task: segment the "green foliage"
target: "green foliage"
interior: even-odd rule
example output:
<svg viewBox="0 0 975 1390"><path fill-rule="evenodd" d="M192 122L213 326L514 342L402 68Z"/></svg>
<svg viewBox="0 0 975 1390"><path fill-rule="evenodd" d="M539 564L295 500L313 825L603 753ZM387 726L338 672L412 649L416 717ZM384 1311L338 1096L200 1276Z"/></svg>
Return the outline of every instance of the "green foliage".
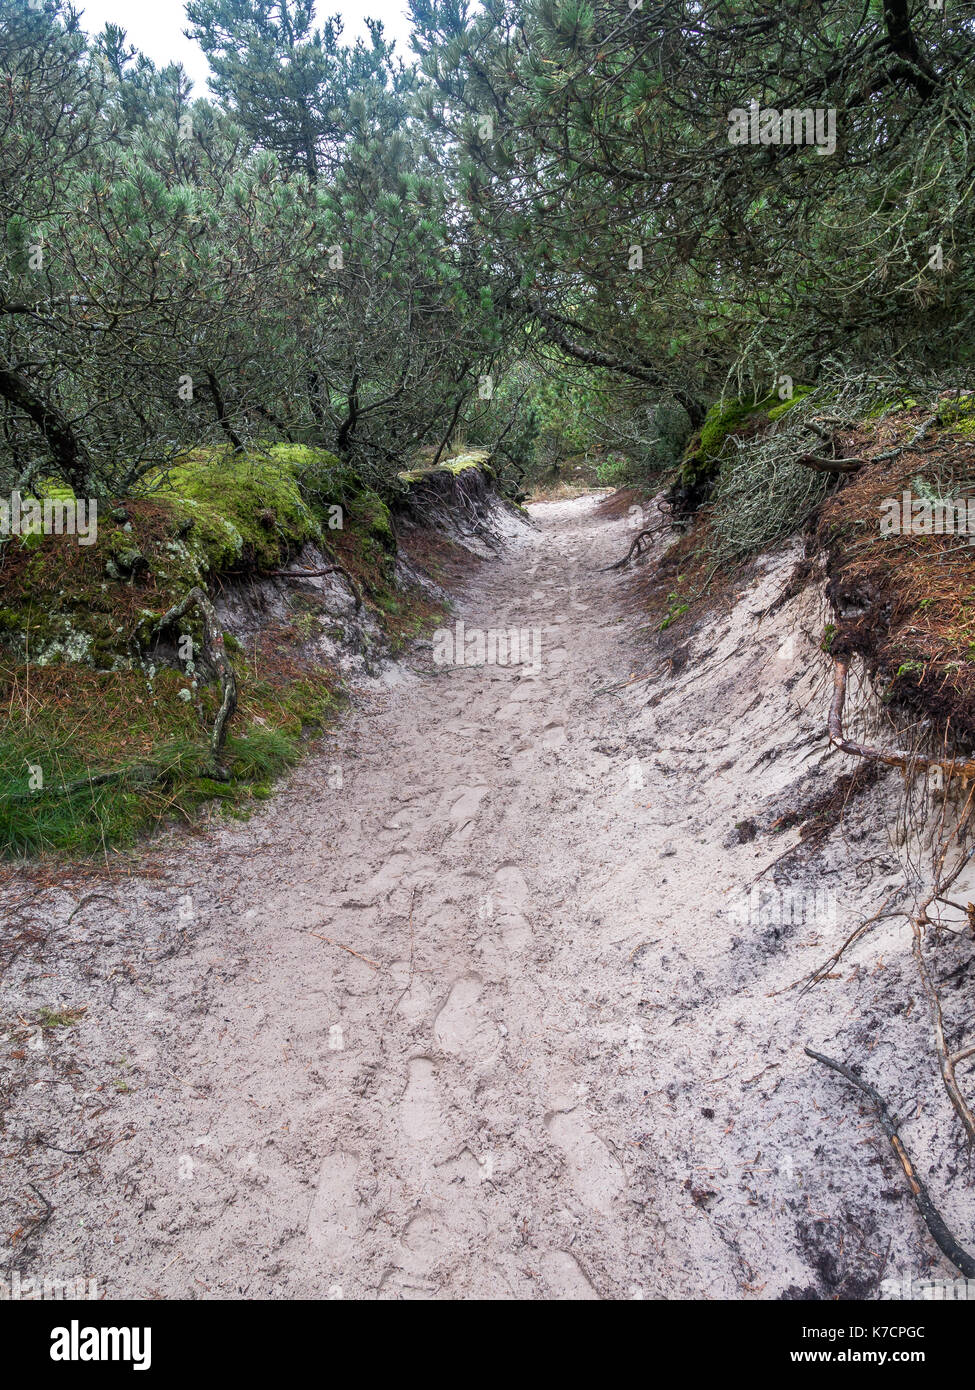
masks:
<svg viewBox="0 0 975 1390"><path fill-rule="evenodd" d="M954 330L970 313L975 267L965 252L975 230L975 124L967 10L881 3L856 8L838 0L773 7L751 0L729 6L690 6L679 0L623 10L614 0L566 5L547 0L491 4L476 12L414 0L426 117L443 129L477 221L499 257L508 258L546 340L581 362L612 367L687 406L699 426L702 406L734 380L736 396L761 398L781 374L818 381L824 359L839 353L866 372L896 360L904 370L966 366L974 356L969 335ZM478 144L466 132L478 111L498 112L496 138ZM753 123L747 106L753 95L772 124Z"/></svg>
<svg viewBox="0 0 975 1390"><path fill-rule="evenodd" d="M633 468L631 461L619 456L611 456L599 462L596 468L596 479L599 485L605 487L621 487L635 480Z"/></svg>
<svg viewBox="0 0 975 1390"><path fill-rule="evenodd" d="M57 476L80 496L119 497L197 448L228 442L236 454L311 446L330 453L381 493L410 459L474 410L481 376L501 379L520 311L511 298L512 276L473 230L410 108L415 81L373 24L369 40L345 46L336 18L314 28L310 0L254 5L228 0L193 0L187 15L213 66L216 100L191 101L185 77L176 66L158 70L112 27L89 45L62 0L31 10L19 0L0 0L0 87L11 95L0 114L0 202L7 218L0 255L0 492L29 485L37 473ZM488 408L482 426L493 442L508 421Z"/></svg>
<svg viewBox="0 0 975 1390"><path fill-rule="evenodd" d="M36 733L27 749L20 731L7 730L0 738L0 853L19 857L48 852L84 855L130 844L171 817L189 817L204 803L218 801L229 811L246 814L246 802L254 785L263 787L298 759L299 744L280 731L255 725L244 734L228 738L226 755L233 774L228 782L216 782L206 775L210 763L208 747L199 739L181 738L154 748L146 759L117 769L117 780L101 784L85 781L104 771L85 762L76 746L53 748L38 742ZM59 776L34 793L25 793L21 773L27 759L35 765L54 762Z"/></svg>

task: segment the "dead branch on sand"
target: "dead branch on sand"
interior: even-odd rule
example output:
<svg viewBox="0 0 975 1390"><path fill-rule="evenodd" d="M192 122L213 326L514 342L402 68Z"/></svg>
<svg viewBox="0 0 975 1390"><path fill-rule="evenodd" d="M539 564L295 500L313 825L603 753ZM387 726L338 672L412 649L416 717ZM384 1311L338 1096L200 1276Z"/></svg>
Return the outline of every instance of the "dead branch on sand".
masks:
<svg viewBox="0 0 975 1390"><path fill-rule="evenodd" d="M805 1054L836 1072L844 1077L869 1099L906 1175L914 1202L932 1237L949 1261L967 1278L975 1278L975 1258L960 1246L931 1200L926 1188L917 1176L909 1155L899 1135L896 1117L892 1116L885 1102L876 1089L846 1065L806 1047Z"/></svg>

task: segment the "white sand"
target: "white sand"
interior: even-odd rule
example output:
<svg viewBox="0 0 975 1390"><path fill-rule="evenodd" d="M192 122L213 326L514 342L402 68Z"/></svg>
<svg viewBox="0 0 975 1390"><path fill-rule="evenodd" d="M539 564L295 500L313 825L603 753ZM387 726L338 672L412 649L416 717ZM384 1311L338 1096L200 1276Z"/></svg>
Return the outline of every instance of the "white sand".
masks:
<svg viewBox="0 0 975 1390"><path fill-rule="evenodd" d="M881 1277L951 1273L918 1218L885 1138L847 1085L803 1056L804 1042L861 1066L905 1117L904 1138L962 1243L975 1244L975 1191L958 1124L941 1089L903 918L879 923L812 994L785 988L821 963L902 872L884 826L899 798L897 773L855 801L823 851L748 886L798 835L767 833L776 816L828 788L852 760L826 751L827 660L819 650L823 616L814 591L759 619L790 575L793 553L767 559L732 611L699 625L674 672L595 699L592 692L662 662L623 605L630 578L595 570L623 553L631 534L585 498L533 507L537 524L478 570L457 608L469 628L542 627L542 668L438 668L416 652L393 686L363 695L344 726L250 822L167 842L162 877L47 893L6 914L5 937L30 922L47 934L15 955L4 988L2 1181L7 1270L94 1274L107 1296L451 1298L875 1297ZM47 1032L43 1051L24 1044L24 1026L42 1006L88 1006L80 1025ZM954 937L944 948L945 974L972 961L972 941ZM743 843L734 826L752 817L759 834Z"/></svg>

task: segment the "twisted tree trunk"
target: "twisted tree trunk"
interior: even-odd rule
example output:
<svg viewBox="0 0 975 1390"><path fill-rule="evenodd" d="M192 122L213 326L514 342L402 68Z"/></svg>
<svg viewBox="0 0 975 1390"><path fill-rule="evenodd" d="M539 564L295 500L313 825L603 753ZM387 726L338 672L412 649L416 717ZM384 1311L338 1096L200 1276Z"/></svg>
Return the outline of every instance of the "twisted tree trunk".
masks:
<svg viewBox="0 0 975 1390"><path fill-rule="evenodd" d="M213 773L218 780L229 780L229 771L221 761L226 738L227 726L237 707L237 687L235 675L225 650L222 632L218 624L214 607L205 591L198 586L194 586L179 603L170 608L157 622L150 635L150 640L176 624L193 607L198 608L202 617L204 637L202 654L220 678L221 699L210 738L210 744Z"/></svg>

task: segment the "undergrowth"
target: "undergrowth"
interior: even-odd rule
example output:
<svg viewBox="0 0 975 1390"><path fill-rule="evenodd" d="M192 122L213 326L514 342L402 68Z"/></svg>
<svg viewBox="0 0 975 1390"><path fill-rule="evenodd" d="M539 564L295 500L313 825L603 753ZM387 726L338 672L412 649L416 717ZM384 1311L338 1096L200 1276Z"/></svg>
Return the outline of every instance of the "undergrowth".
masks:
<svg viewBox="0 0 975 1390"><path fill-rule="evenodd" d="M399 651L442 615L442 607L420 591L400 589L395 574L396 539L388 506L332 455L299 446L276 446L257 457L233 457L223 450L197 451L148 483L148 495L114 501L100 509L97 541L82 547L73 536L11 537L0 548L0 856L82 856L124 847L164 825L196 822L203 813L246 817L313 738L334 722L343 702L341 683L315 647L319 631L341 639L343 629L319 595L288 585L285 621L269 622L243 643L226 632L224 644L238 683L238 702L224 754L229 779L214 781L208 741L219 693L204 663L191 667L166 648L138 651L159 618L195 584L215 588L291 565L302 546L313 542L328 563L339 563L356 582L372 637L362 632L370 653L380 640L386 651ZM188 617L182 629L197 631Z"/></svg>

